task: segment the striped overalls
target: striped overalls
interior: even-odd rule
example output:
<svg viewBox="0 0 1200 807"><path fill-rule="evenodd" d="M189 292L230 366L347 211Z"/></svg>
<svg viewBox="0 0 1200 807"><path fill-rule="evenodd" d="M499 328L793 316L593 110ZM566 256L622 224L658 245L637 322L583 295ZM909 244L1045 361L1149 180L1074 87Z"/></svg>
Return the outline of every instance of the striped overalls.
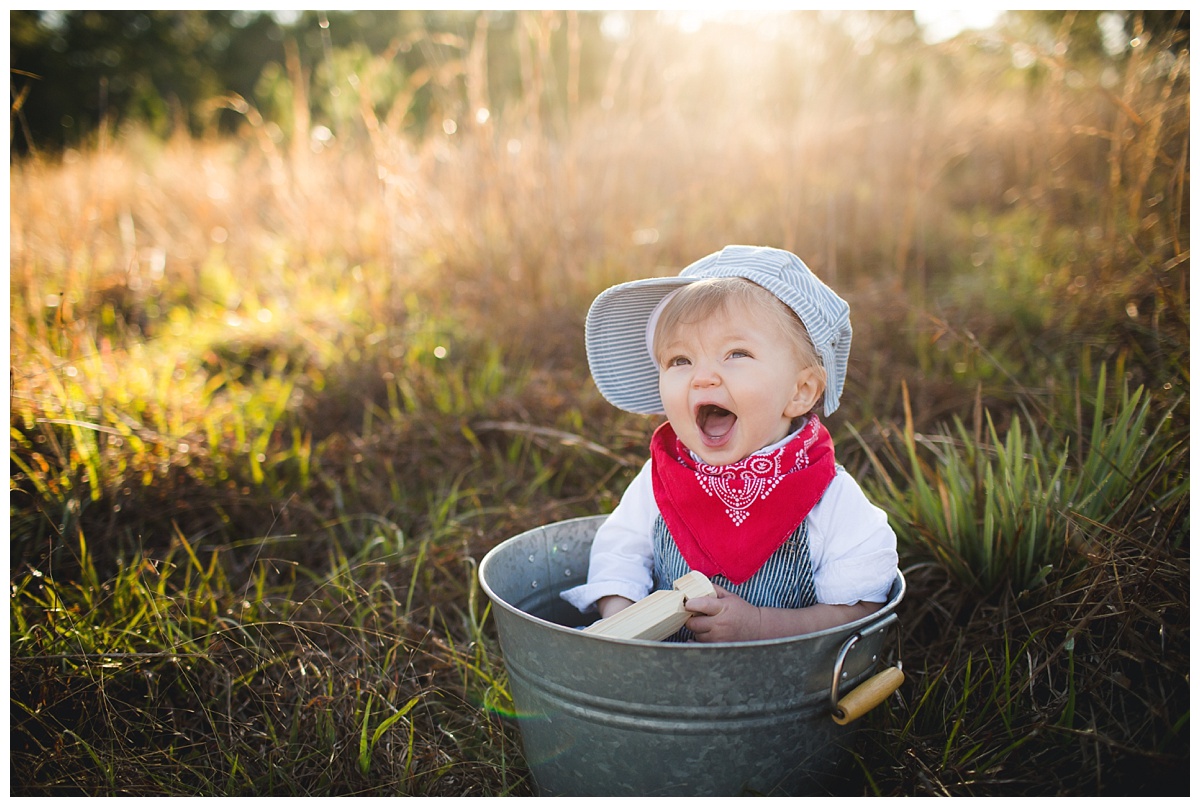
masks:
<svg viewBox="0 0 1200 807"><path fill-rule="evenodd" d="M817 604L814 576L809 550L807 521L804 521L768 559L759 570L744 582L735 585L722 575L712 576L712 581L757 607L802 608ZM656 517L653 533L654 557L654 590L671 589L673 581L692 570L679 552L661 515ZM685 641L693 636L685 627L670 640Z"/></svg>

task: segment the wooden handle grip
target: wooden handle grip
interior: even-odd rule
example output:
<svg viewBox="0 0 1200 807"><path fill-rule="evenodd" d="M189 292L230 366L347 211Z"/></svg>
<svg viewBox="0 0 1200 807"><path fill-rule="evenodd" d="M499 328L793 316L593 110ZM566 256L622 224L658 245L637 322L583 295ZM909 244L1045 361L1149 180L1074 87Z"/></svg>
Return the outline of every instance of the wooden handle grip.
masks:
<svg viewBox="0 0 1200 807"><path fill-rule="evenodd" d="M834 723L845 725L862 716L879 704L897 690L904 680L904 673L896 667L889 667L868 679L838 701L837 710L833 716Z"/></svg>

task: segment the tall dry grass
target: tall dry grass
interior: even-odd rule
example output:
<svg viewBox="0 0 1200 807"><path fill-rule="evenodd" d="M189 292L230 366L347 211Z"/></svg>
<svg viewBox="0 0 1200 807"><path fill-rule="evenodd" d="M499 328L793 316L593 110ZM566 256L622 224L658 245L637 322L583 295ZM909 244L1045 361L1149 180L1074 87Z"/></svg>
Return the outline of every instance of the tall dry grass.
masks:
<svg viewBox="0 0 1200 807"><path fill-rule="evenodd" d="M1131 51L1117 85L1106 63L1069 63L1071 31L1068 21L1044 44L1000 42L983 49L959 41L914 54L885 27L870 44L817 15L786 15L766 33L748 26L704 29L689 36L662 24L639 28L614 61L601 104L554 109L543 85L557 77L543 42L553 15L528 14L518 30L529 39L525 94L514 100L489 97L483 17L474 44L462 43L461 65L409 79L414 86L384 115L373 110L371 70L345 79L361 95L361 123L371 146L347 135L314 155L305 137L279 144L245 102L247 138L231 142L130 143L74 162L18 165L11 189L25 211L13 222L13 295L34 310L51 295L65 292L68 307L86 306L91 287L136 300L158 282L199 294L206 259L217 253L263 287L260 296L280 297L283 271L310 271L336 254L345 267L379 263L387 275L452 274L476 304L509 297L542 309L563 298L572 309L604 282L677 266L729 242L771 243L796 251L839 286L873 285L923 304L946 276L975 262L981 275L990 272L988 223L1022 213L1035 231L1015 233L1047 245L1066 238L1043 292L1068 293L1130 285L1130 262L1149 263L1134 279L1163 274L1132 292L1152 295L1155 284L1179 288L1170 264L1183 255L1188 105L1186 60L1147 45ZM404 125L405 98L432 84L453 134L436 129L417 142ZM1032 68L1012 70L1013 49L1031 50ZM1103 256L1098 264L1081 265L1088 251ZM388 69L384 53L374 72Z"/></svg>

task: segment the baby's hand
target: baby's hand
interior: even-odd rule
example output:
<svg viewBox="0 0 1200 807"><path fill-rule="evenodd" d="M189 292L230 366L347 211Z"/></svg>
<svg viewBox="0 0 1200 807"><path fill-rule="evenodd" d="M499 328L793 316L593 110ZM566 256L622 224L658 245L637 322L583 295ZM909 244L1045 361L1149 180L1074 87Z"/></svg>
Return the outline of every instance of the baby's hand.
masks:
<svg viewBox="0 0 1200 807"><path fill-rule="evenodd" d="M761 625L761 611L740 597L715 584L716 596L687 599L684 607L693 614L686 623L686 627L691 630L699 642L749 641L758 638Z"/></svg>

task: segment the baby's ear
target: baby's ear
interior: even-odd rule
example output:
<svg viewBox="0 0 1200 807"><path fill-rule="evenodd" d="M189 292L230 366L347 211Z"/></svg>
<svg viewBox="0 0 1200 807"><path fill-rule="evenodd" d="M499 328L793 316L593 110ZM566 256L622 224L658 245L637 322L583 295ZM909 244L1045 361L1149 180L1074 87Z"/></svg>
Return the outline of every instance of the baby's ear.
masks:
<svg viewBox="0 0 1200 807"><path fill-rule="evenodd" d="M825 375L820 367L814 366L803 369L798 376L793 397L788 403L783 413L785 417L793 418L808 414L822 399L825 389Z"/></svg>

